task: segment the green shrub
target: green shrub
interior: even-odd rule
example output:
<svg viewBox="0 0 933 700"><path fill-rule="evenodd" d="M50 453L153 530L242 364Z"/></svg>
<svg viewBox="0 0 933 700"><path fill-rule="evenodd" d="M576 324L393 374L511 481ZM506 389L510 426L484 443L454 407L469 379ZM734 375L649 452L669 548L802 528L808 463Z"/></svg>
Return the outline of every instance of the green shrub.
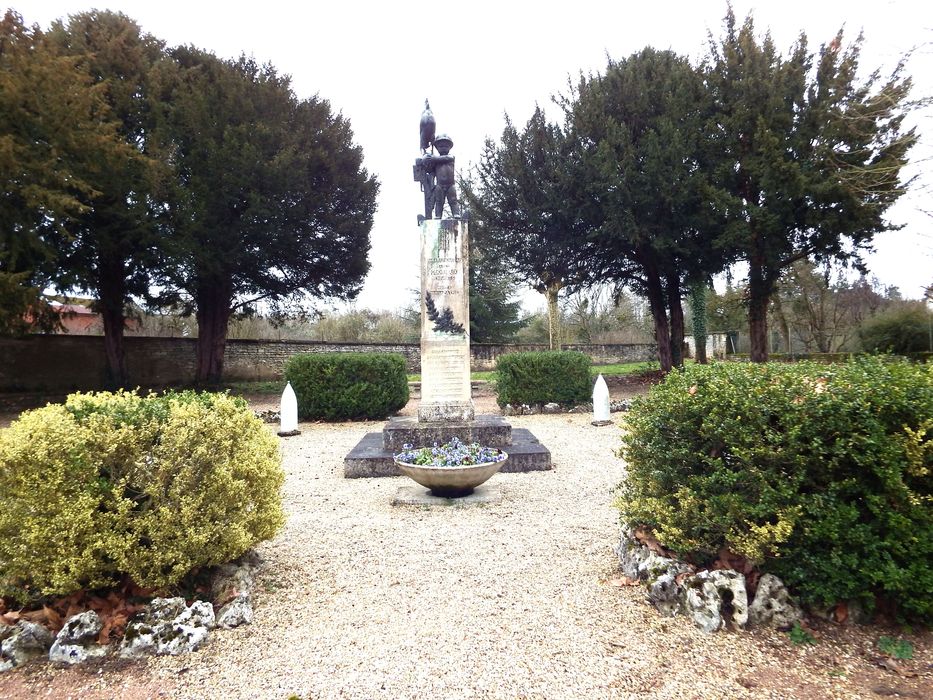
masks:
<svg viewBox="0 0 933 700"><path fill-rule="evenodd" d="M780 577L808 603L828 604L857 598L870 607L878 594L899 603L903 613L933 620L933 499L931 481L933 453L933 367L864 356L840 365L719 363L672 373L632 408L621 453L629 469L618 500L624 526L649 525L663 544L701 564L714 559L722 546L750 558Z"/></svg>
<svg viewBox="0 0 933 700"><path fill-rule="evenodd" d="M886 352L900 354L928 351L933 351L931 344L931 332L933 332L933 315L923 302L914 302L894 307L870 318L861 325L858 332L863 349L870 352Z"/></svg>
<svg viewBox="0 0 933 700"><path fill-rule="evenodd" d="M409 395L405 358L400 354L378 353L323 353L294 355L285 365L284 376L291 383L297 398L299 415L304 418L330 420L365 419L383 419L401 409L408 403Z"/></svg>
<svg viewBox="0 0 933 700"><path fill-rule="evenodd" d="M587 402L591 399L592 382L589 357L583 353L574 351L545 351L541 352L520 352L506 354L498 357L495 376L498 406L511 405L557 403L563 406L571 406Z"/></svg>
<svg viewBox="0 0 933 700"><path fill-rule="evenodd" d="M70 395L65 403L23 413L9 428L0 432L0 594L22 600L110 585L127 573L142 587L170 587L194 568L219 564L238 557L257 542L272 537L285 521L278 494L284 479L276 439L246 407L245 402L225 395L189 392L143 397L131 392Z"/></svg>

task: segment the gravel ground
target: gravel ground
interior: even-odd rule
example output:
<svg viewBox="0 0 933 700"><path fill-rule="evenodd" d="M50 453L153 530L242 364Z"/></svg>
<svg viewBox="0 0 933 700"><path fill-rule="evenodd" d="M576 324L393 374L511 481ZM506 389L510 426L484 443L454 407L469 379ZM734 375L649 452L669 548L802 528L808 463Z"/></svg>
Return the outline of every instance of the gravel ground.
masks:
<svg viewBox="0 0 933 700"><path fill-rule="evenodd" d="M878 633L832 627L815 646L794 647L783 633L764 631L703 635L684 618L664 619L645 603L642 589L619 586L617 560L612 550L619 534L611 493L625 469L613 452L619 445L619 427L591 427L590 416L569 414L511 417L512 426L529 428L552 452L555 471L497 475L489 482L502 492L500 504L442 508L392 507L392 498L403 479L343 479L342 459L365 432L380 430L383 423L301 424L302 435L283 441L287 527L273 540L258 547L266 563L255 597L256 619L250 627L215 632L204 650L189 656L130 663L111 661L81 669L56 670L37 663L0 676L0 697L121 698L439 698L820 698L932 697L928 635L912 637L917 654L901 675L878 668L871 650ZM477 398L478 411L494 411L490 398Z"/></svg>

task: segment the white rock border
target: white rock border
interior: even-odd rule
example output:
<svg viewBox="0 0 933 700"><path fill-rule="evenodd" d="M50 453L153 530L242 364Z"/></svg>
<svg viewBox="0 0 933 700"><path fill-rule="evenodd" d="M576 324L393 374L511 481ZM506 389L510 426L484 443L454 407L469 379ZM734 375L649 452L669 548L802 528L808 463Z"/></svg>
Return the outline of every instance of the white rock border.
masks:
<svg viewBox="0 0 933 700"><path fill-rule="evenodd" d="M13 626L0 625L0 672L10 670L32 659L46 656L50 662L59 665L75 665L90 659L106 656L112 651L122 658L139 658L149 655L176 655L196 651L208 641L210 631L216 627L227 629L251 623L253 616L251 597L256 574L263 564L261 558L252 550L237 560L219 567L214 576L211 587L211 599L215 602L196 600L189 607L183 597L155 598L127 624L125 635L116 649L93 643L102 629L102 623L96 611L89 610L70 617L56 636L40 624L22 620ZM220 606L215 617L214 605Z"/></svg>
<svg viewBox="0 0 933 700"><path fill-rule="evenodd" d="M660 555L636 539L633 532L623 532L615 551L619 557L623 575L631 580L643 582L647 589L647 600L664 616L674 616L678 614L688 615L703 632L712 633L723 628L744 629L750 624L786 629L804 618L801 610L778 577L767 573L761 577L754 599L749 601L744 575L738 571L718 570L694 572L693 568L678 560Z"/></svg>

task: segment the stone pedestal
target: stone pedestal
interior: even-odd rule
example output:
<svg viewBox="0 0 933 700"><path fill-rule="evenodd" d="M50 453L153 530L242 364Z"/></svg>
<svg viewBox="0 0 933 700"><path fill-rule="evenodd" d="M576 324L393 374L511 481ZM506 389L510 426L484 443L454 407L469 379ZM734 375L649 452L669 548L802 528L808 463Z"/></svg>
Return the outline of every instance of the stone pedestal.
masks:
<svg viewBox="0 0 933 700"><path fill-rule="evenodd" d="M367 433L345 458L343 475L348 478L398 476L400 472L392 457L408 444L418 447L447 443L454 436L466 443L478 442L483 445L503 449L510 456L501 468L501 472L524 472L553 469L549 451L526 429L514 429L500 416L475 416L470 383L468 239L468 222L459 219L425 220L421 225L422 330L421 343L421 397L417 419L402 417L391 418L381 433Z"/></svg>
<svg viewBox="0 0 933 700"><path fill-rule="evenodd" d="M421 346L421 399L418 415L419 421L429 422L448 421L470 421L475 417L471 396L469 334L469 268L468 223L458 219L430 219L422 222L420 229L421 245L421 299L422 323Z"/></svg>

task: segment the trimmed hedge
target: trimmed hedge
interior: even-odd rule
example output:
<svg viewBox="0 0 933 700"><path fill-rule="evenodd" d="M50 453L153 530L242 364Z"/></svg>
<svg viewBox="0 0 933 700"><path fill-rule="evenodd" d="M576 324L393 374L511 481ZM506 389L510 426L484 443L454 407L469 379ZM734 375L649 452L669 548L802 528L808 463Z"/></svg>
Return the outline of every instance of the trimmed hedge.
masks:
<svg viewBox="0 0 933 700"><path fill-rule="evenodd" d="M83 589L110 586L127 574L141 586L159 588L174 585L195 568L220 564L236 558L260 541L271 538L284 523L279 491L284 478L276 439L248 409L244 401L220 394L186 392L144 397L123 391L117 393L73 394L64 403L23 413L8 429L0 431L0 594L25 602L43 595L64 595Z"/></svg>
<svg viewBox="0 0 933 700"><path fill-rule="evenodd" d="M723 547L754 560L760 567L781 577L806 603L826 605L856 598L871 609L878 597L897 603L901 614L933 621L933 366L863 357L842 364L767 364L721 363L708 366L695 365L671 374L634 405L629 415L621 453L629 468L618 499L623 526L649 525L662 544L699 564L709 563Z"/></svg>
<svg viewBox="0 0 933 700"><path fill-rule="evenodd" d="M511 405L557 403L568 408L591 400L592 380L590 373L590 359L585 353L574 351L510 352L498 358L494 378L497 394L497 402L499 406Z"/></svg>
<svg viewBox="0 0 933 700"><path fill-rule="evenodd" d="M406 364L404 355L384 353L318 353L295 355L287 361L284 371L285 379L290 382L296 394L299 415L304 418L322 420L383 419L403 408L409 400Z"/></svg>

